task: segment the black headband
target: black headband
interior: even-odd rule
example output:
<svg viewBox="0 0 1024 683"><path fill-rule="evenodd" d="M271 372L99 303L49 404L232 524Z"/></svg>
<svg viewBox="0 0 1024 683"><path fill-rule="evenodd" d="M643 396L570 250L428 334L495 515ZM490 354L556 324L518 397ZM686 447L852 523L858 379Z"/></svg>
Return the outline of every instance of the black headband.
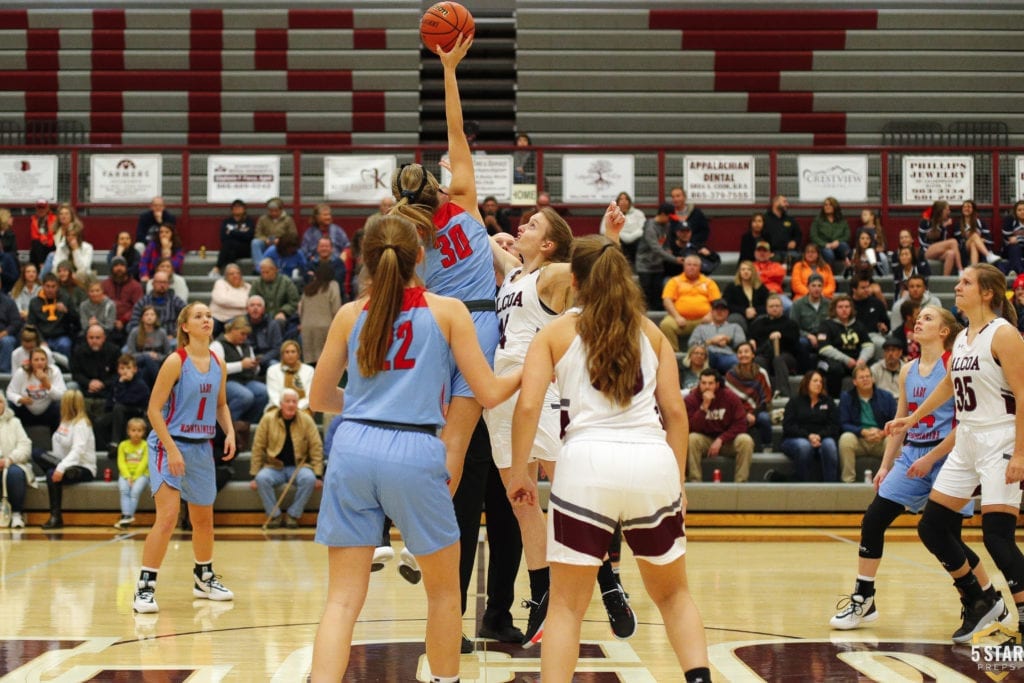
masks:
<svg viewBox="0 0 1024 683"><path fill-rule="evenodd" d="M403 189L400 193L400 197L407 199L410 204L416 203L425 186L427 183L427 172L421 167L422 176L420 186L414 191ZM400 169L400 183L402 173L406 167L412 164L404 164Z"/></svg>

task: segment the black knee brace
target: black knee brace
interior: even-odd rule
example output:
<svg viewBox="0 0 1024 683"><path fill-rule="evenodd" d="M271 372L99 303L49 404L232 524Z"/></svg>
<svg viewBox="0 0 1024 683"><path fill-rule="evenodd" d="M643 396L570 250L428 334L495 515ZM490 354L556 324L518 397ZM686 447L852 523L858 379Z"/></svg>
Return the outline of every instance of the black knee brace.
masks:
<svg viewBox="0 0 1024 683"><path fill-rule="evenodd" d="M877 495L866 510L862 521L859 557L869 559L879 559L883 556L884 534L892 523L904 510L903 505L881 497Z"/></svg>
<svg viewBox="0 0 1024 683"><path fill-rule="evenodd" d="M1011 593L1015 593L1024 589L1024 556L1015 541L1016 516L1008 513L983 513L982 521L983 535L985 547L1006 580Z"/></svg>
<svg viewBox="0 0 1024 683"><path fill-rule="evenodd" d="M947 571L955 571L964 565L967 560L962 544L959 540L959 530L961 525L960 513L929 500L926 504L923 514L918 526L918 535L926 547L940 562Z"/></svg>

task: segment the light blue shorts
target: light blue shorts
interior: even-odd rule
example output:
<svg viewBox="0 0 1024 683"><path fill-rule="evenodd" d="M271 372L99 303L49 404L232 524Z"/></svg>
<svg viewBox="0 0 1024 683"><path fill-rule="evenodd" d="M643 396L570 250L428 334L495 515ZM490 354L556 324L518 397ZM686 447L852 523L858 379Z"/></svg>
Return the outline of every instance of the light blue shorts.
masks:
<svg viewBox="0 0 1024 683"><path fill-rule="evenodd" d="M447 484L449 477L446 467L444 443L432 434L396 430L343 421L336 432L326 474L315 537L315 542L332 547L353 547L376 546L380 541L385 515L391 518L401 531L406 547L415 555L429 555L458 541L460 536L451 496Z"/></svg>
<svg viewBox="0 0 1024 683"><path fill-rule="evenodd" d="M149 471L151 491L155 496L161 485L166 484L179 491L182 499L196 505L213 505L217 493L215 465L210 441L190 442L175 439L175 443L182 454L185 464L185 473L181 478L170 474L167 458L167 453L155 432L151 431L147 443L148 447Z"/></svg>
<svg viewBox="0 0 1024 683"><path fill-rule="evenodd" d="M947 458L943 458L935 464L927 476L919 478L911 478L907 476L907 471L914 462L931 450L931 446L924 447L905 444L892 469L880 485L878 495L883 498L902 504L911 512L918 513L924 508L935 481ZM965 516L973 516L974 503L971 499L960 512Z"/></svg>
<svg viewBox="0 0 1024 683"><path fill-rule="evenodd" d="M477 333L477 339L488 363L493 369L494 363L494 356L499 340L499 327L496 313L492 311L477 311L471 313ZM451 379L450 396L469 397L474 397L473 393L456 364L454 356L450 354L451 370L452 370Z"/></svg>

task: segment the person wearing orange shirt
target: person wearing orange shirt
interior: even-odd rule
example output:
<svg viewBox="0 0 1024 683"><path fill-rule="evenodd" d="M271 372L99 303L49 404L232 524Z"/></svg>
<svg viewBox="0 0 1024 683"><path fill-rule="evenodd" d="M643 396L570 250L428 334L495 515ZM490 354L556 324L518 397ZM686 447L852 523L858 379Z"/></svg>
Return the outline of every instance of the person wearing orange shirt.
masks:
<svg viewBox="0 0 1024 683"><path fill-rule="evenodd" d="M662 295L663 303L666 313L660 324L660 328L665 334L675 352L680 352L681 338L688 337L699 324L711 321L712 302L721 297L718 285L712 280L701 273L701 258L696 255L690 255L684 258L683 273L669 280L665 285Z"/></svg>
<svg viewBox="0 0 1024 683"><path fill-rule="evenodd" d="M835 295L836 283L832 269L825 260L821 257L818 245L810 241L804 247L802 259L793 265L790 283L794 301L808 295L808 280L811 275L817 273L822 279L823 286L822 295L829 300Z"/></svg>
<svg viewBox="0 0 1024 683"><path fill-rule="evenodd" d="M792 301L790 297L784 293L783 287L787 272L785 265L773 260L773 254L770 243L765 240L756 242L754 266L762 283L770 292L779 296L784 308L784 313L788 314Z"/></svg>

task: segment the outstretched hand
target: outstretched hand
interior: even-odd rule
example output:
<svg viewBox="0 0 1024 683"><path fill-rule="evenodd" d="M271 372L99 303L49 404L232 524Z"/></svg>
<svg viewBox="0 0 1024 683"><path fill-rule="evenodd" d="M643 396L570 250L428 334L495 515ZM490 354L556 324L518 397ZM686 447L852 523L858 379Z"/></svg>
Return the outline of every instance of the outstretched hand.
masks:
<svg viewBox="0 0 1024 683"><path fill-rule="evenodd" d="M625 223L625 217L621 210L615 202L611 202L606 210L605 217L605 236L615 242L619 242L619 236Z"/></svg>
<svg viewBox="0 0 1024 683"><path fill-rule="evenodd" d="M445 68L455 69L465 56L472 44L473 40L472 34L467 37L465 34L460 34L451 50L446 52L442 49L440 45L436 45L435 49L440 58L442 63Z"/></svg>

